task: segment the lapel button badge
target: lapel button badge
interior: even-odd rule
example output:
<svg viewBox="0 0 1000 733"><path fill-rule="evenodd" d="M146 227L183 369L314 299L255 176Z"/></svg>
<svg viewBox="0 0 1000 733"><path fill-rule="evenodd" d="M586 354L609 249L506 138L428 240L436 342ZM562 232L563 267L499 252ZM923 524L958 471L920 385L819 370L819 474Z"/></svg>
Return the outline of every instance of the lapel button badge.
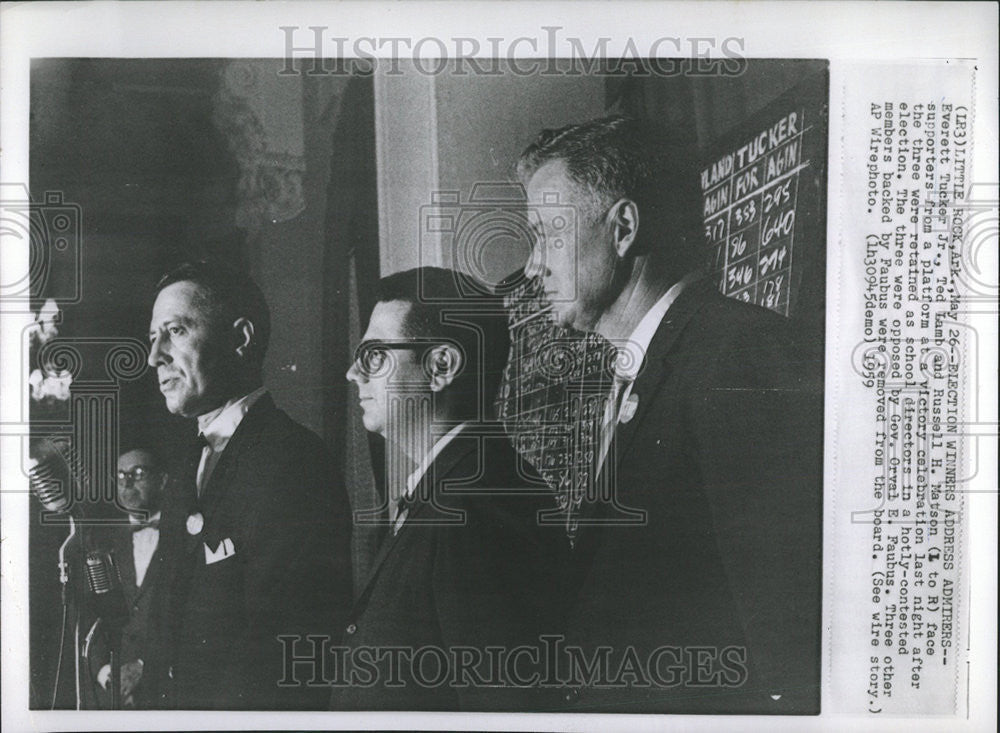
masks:
<svg viewBox="0 0 1000 733"><path fill-rule="evenodd" d="M188 516L186 523L187 532L191 535L197 535L201 533L204 525L204 517L200 512L196 512Z"/></svg>

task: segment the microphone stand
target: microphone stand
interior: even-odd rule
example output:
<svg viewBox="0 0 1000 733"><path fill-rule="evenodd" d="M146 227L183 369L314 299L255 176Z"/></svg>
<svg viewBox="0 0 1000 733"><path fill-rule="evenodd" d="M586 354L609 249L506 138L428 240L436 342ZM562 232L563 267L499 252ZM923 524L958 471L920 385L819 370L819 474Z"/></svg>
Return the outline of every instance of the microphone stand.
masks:
<svg viewBox="0 0 1000 733"><path fill-rule="evenodd" d="M69 583L70 577L69 563L66 559L66 551L76 534L76 524L71 514L68 518L70 530L66 539L59 548L58 557L58 566L59 580L61 587L61 600L65 617L68 612L70 601ZM80 610L77 603L74 609L74 652L75 688L76 710L82 710L81 668L80 661ZM55 683L57 689L59 684L58 674Z"/></svg>
<svg viewBox="0 0 1000 733"><path fill-rule="evenodd" d="M127 622L127 612L124 607L124 599L121 594L120 579L117 569L107 553L93 552L88 554L87 562L88 580L95 602L95 607L104 623L105 635L109 649L110 677L108 689L110 694L110 707L113 711L122 709L121 678L121 645L124 627Z"/></svg>
<svg viewBox="0 0 1000 733"><path fill-rule="evenodd" d="M120 625L116 623L110 623L107 631L110 653L110 666L111 670L109 683L110 699L110 706L112 710L122 710L121 689L121 675L120 671L121 663L120 653L122 632Z"/></svg>

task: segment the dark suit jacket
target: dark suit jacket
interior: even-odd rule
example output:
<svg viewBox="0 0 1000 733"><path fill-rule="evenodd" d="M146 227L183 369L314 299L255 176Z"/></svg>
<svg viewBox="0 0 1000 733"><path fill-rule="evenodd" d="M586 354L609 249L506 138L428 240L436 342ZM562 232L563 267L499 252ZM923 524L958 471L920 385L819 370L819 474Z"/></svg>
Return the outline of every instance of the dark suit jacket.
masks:
<svg viewBox="0 0 1000 733"><path fill-rule="evenodd" d="M343 638L345 673L332 690L331 710L481 710L541 707L535 690L517 688L517 680L504 687L503 671L494 678L483 666L480 681L457 672L451 662L463 647L473 648L469 655L482 654L488 644L510 650L520 644L539 645L539 634L561 630L564 620L560 606L566 594L560 589L568 564L568 543L560 525L539 526L537 513L555 507L549 492L526 464L519 475L517 456L504 435L480 439L470 425L443 449L413 493L417 499L397 534L389 530L375 558L371 575L353 610ZM424 671L413 674L408 660L397 665L399 686L391 685L392 663L388 647L403 648L409 655L426 646L444 651L449 667L440 685L424 686L437 681L439 656L426 658ZM518 670L519 681L527 681L531 670Z"/></svg>
<svg viewBox="0 0 1000 733"><path fill-rule="evenodd" d="M577 552L583 583L571 616L567 643L612 645L612 674L630 646L644 665L660 646L682 647L680 655L663 651L657 658L660 680L649 679L650 687L602 688L590 684L567 693L564 706L611 712L725 712L816 713L819 706L821 547L822 370L797 362L780 315L721 296L709 280L692 284L673 304L650 344L643 369L632 388L639 404L632 420L619 424L605 470L616 470L613 484L619 509L605 502L589 507L590 517L626 519L623 508L645 511L643 524L582 527ZM711 671L697 671L699 657ZM738 658L745 647L745 666Z"/></svg>
<svg viewBox="0 0 1000 733"><path fill-rule="evenodd" d="M168 569L169 594L156 624L158 641L155 674L161 706L188 709L291 709L325 707L328 689L306 687L312 671L300 665L294 669L300 684L278 686L284 675L284 648L277 635L330 634L340 627L351 600L350 541L350 513L344 486L335 484L323 444L315 434L290 419L266 394L245 414L198 499L194 481L200 453L194 449L170 490L163 510L160 543ZM205 548L215 551L228 539L236 554L209 564ZM187 519L196 512L203 516L204 526L196 536L188 532ZM303 645L288 648L298 656L308 655L308 648Z"/></svg>
<svg viewBox="0 0 1000 733"><path fill-rule="evenodd" d="M132 541L132 528L127 525L115 525L104 532L99 545L108 549L121 582L121 589L128 615L127 620L121 628L120 659L122 664L140 659L146 664L148 657L150 626L162 594L163 558L159 543L152 557L141 586L136 586L136 574ZM109 650L100 636L95 641L89 656L92 677L95 679L101 668L110 661ZM143 678L132 695L139 708L149 701L144 692L145 686ZM101 694L99 704L103 706L110 704L110 698Z"/></svg>
<svg viewBox="0 0 1000 733"><path fill-rule="evenodd" d="M162 574L162 555L158 545L148 567L141 586L136 585L136 573L132 540L133 533L130 527L116 527L112 534L112 556L121 579L123 592L129 612L129 621L123 629L122 638L122 662L126 662L144 658L151 612L157 602L157 592Z"/></svg>

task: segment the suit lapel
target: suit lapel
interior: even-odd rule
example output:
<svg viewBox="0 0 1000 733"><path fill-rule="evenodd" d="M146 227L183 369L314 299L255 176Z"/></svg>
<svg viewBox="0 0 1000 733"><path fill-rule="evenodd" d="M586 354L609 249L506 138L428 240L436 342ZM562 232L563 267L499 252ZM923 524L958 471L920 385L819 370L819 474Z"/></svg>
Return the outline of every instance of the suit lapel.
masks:
<svg viewBox="0 0 1000 733"><path fill-rule="evenodd" d="M478 442L475 437L460 434L451 441L427 470L415 490L417 499L397 533L391 526L386 534L373 561L368 580L356 604L360 608L364 606L386 559L400 540L422 519L426 520L428 514L434 510L434 504L428 498L437 496L437 489L442 479L447 478L459 462L476 449Z"/></svg>
<svg viewBox="0 0 1000 733"><path fill-rule="evenodd" d="M611 449L617 464L622 460L653 402L652 398L669 372L663 365L684 329L696 313L703 308L707 300L715 291L715 281L709 277L691 283L680 295L669 310L654 335L646 355L644 368L635 382L631 392L638 400L636 411L631 421L618 424Z"/></svg>
<svg viewBox="0 0 1000 733"><path fill-rule="evenodd" d="M132 531L130 526L113 528L113 551L115 555L115 566L118 571L122 587L126 597L126 601L130 606L134 603L139 591L136 582L136 575L132 542Z"/></svg>
<svg viewBox="0 0 1000 733"><path fill-rule="evenodd" d="M215 511L221 504L232 484L228 477L236 468L236 457L246 450L250 450L259 438L266 421L276 408L269 394L263 394L245 415L222 453L201 493L199 503L207 525Z"/></svg>
<svg viewBox="0 0 1000 733"><path fill-rule="evenodd" d="M172 480L172 491L174 498L174 503L178 508L177 513L166 524L166 516L161 522L161 544L164 537L164 529L168 530L174 536L180 536L186 554L190 553L200 545L200 536L188 533L186 525L187 519L190 515L202 511L198 500L196 481L198 468L202 451L202 442L196 439L186 451L185 460L177 478Z"/></svg>

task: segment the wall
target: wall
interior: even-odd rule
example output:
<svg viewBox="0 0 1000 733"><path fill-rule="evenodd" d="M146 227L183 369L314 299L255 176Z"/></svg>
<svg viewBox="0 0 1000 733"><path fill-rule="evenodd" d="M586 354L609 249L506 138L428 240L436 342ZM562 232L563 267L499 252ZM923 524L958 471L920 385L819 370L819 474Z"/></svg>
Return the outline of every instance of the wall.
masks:
<svg viewBox="0 0 1000 733"><path fill-rule="evenodd" d="M604 114L604 80L600 77L574 76L544 77L460 75L450 73L429 77L415 72L410 64L401 64L402 76L375 75L380 213L380 254L383 275L424 264L470 268L452 257L449 236L422 230L434 191L458 192L460 205L467 203L476 182L514 181L513 167L519 153L545 127L558 127ZM527 256L527 243L500 238L486 250L484 266L494 281L522 266Z"/></svg>

